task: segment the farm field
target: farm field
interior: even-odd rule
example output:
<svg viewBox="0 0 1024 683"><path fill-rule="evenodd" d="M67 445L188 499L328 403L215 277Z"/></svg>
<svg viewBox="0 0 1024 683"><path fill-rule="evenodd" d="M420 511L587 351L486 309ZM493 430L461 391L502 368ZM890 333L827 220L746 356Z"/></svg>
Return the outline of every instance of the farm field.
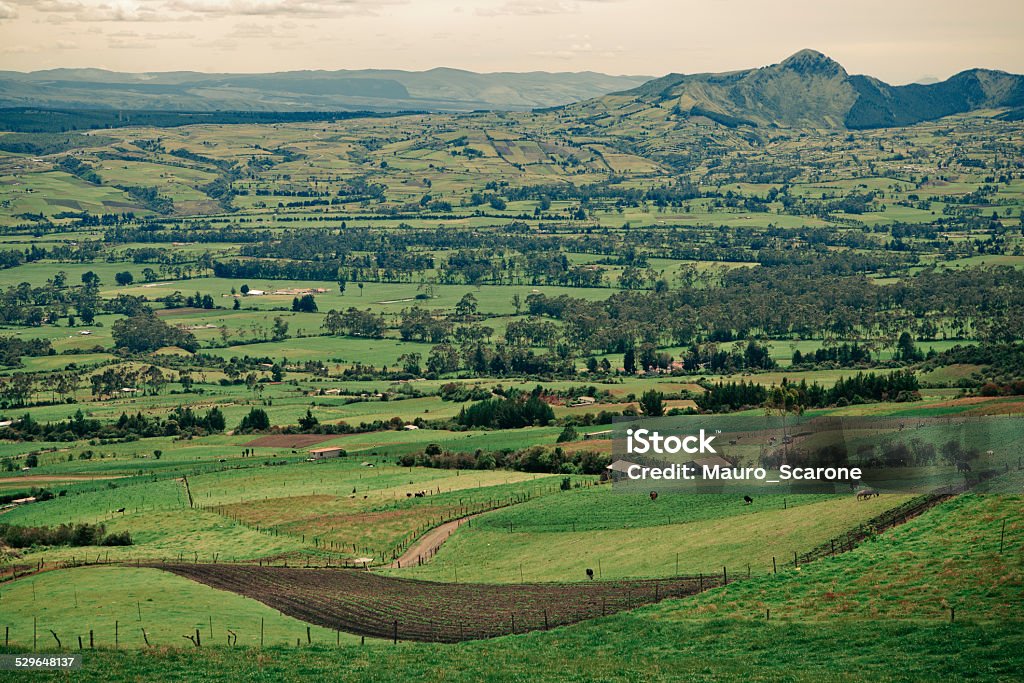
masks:
<svg viewBox="0 0 1024 683"><path fill-rule="evenodd" d="M684 598L552 630L447 646L420 644L346 646L340 652L333 646L256 648L162 649L155 652L102 649L91 652L80 675L91 681L111 675L169 680L165 671L209 672L211 663L224 679L261 672L283 680L296 680L296 666L313 667L360 680L421 670L430 679L476 680L500 661L513 673L543 670L549 676L580 675L624 681L642 671L656 676L681 674L733 676L757 666L764 676L785 676L798 680L817 680L837 673L834 658L807 657L803 648L816 648L836 656L859 658L861 669L883 676L895 665L909 678L957 674L967 667L994 678L1010 677L1020 664L1021 636L1013 610L1000 617L1021 587L1020 556L1000 554L991 542L999 520L1019 507L1020 497L969 496L938 506L926 514L847 553L769 575L758 576ZM863 629L865 611L879 619L870 634ZM986 567L982 584L969 574L977 564ZM898 596L923 589L922 598L909 601ZM1009 537L1021 543L1019 519ZM737 651L734 641L741 636L751 646ZM956 622L948 623L949 606L958 608ZM618 635L610 642L603 636L610 631ZM956 640L955 652L949 649L950 638ZM877 591L878 581L886 585L886 591Z"/></svg>
<svg viewBox="0 0 1024 683"><path fill-rule="evenodd" d="M259 103L260 112L1 110L0 185L0 625L9 635L2 652L86 651L81 680L795 680L1016 680L1024 663L1020 607L1024 425L1024 134L1017 76L997 71L965 72L936 89L920 83L905 90L853 76L819 53L804 51L782 64L723 76L673 74L633 90L552 108L516 111L417 111L282 112L230 81L188 89ZM677 452L630 450L638 428L681 430ZM570 16L587 3L513 4L494 15ZM240 8L178 5L174 11L218 21ZM71 10L0 4L1 32L13 14ZM317 21L328 3L284 3ZM153 75L125 92L160 94ZM283 8L245 8L255 23ZM466 94L419 92L417 103ZM680 488L688 468L707 481ZM651 479L628 481L635 466Z"/></svg>
<svg viewBox="0 0 1024 683"><path fill-rule="evenodd" d="M590 531L552 530L547 524L558 523L558 512L537 512L538 528L524 520L517 534L515 522L502 528L503 518L523 517L529 504L477 520L454 535L429 563L406 570L388 570L395 575L452 581L456 570L463 581L551 581L585 578L585 568L600 569L600 576L607 579L670 576L674 573L720 575L724 566L736 576L772 571L772 561L792 564L794 552L803 552L864 523L885 510L903 503L908 498L888 495L857 506L848 498L802 503L785 510L780 506L739 516L725 511L728 501L716 501L718 509L711 519L699 519L707 513L694 511L695 522L685 513L670 525L658 510L659 525L623 520L621 526ZM670 494L658 498L657 504L670 499ZM694 497L716 497L712 494L700 494ZM620 494L608 493L613 500ZM732 507L743 507L741 500Z"/></svg>

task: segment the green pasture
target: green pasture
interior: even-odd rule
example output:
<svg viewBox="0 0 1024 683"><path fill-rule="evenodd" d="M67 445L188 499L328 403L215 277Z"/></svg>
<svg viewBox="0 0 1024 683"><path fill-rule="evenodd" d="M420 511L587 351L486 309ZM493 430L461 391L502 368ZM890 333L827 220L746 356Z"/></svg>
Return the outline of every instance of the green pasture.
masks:
<svg viewBox="0 0 1024 683"><path fill-rule="evenodd" d="M804 552L907 500L905 496L890 495L856 503L848 497L807 503L786 509L773 508L749 514L719 516L687 522L667 523L593 531L550 531L540 534L528 527L521 532L493 527L481 522L458 530L427 565L408 569L408 576L450 581L457 570L461 581L512 583L523 581L583 581L587 567L595 570L602 578L654 577L675 575L678 556L678 573L720 575L724 566L736 577L746 576L748 564L752 573L770 573L774 556L781 563L791 561L794 552Z"/></svg>
<svg viewBox="0 0 1024 683"><path fill-rule="evenodd" d="M4 607L3 627L8 628L11 645L29 648L34 644L49 652L57 648L51 629L60 638L63 647L77 650L79 636L89 648L89 632L97 648L114 648L115 642L119 648L141 650L151 646L163 648L192 645L184 636L200 630L201 644L207 648L225 646L231 631L237 635L237 644L252 647L259 646L262 629L264 645L294 645L297 638L306 643L306 624L276 611L255 600L219 590L155 569L114 566L98 566L52 571L0 585L0 602ZM358 644L359 637L312 626L310 636L315 643L335 645L339 638L347 644Z"/></svg>

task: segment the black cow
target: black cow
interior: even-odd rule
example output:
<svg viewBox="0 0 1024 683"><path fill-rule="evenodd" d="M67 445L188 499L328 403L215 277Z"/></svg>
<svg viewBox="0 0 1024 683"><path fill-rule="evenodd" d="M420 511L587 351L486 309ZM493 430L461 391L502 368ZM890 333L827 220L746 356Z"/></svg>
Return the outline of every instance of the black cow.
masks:
<svg viewBox="0 0 1024 683"><path fill-rule="evenodd" d="M586 574L590 580L594 580L594 571L591 567L586 569Z"/></svg>
<svg viewBox="0 0 1024 683"><path fill-rule="evenodd" d="M749 505L753 503L753 499L748 495L745 495L743 499L746 505Z"/></svg>

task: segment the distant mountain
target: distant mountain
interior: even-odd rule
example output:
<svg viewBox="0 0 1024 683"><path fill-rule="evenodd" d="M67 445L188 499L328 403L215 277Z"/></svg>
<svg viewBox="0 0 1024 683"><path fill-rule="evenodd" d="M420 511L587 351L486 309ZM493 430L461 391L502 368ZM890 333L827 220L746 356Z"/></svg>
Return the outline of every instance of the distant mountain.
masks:
<svg viewBox="0 0 1024 683"><path fill-rule="evenodd" d="M650 78L643 76L612 76L590 72L566 73L479 73L443 68L420 72L389 70L296 71L267 74L209 74L194 72L120 73L94 69L58 69L27 73L0 71L0 107L26 107L192 111L398 111L402 110L467 111L478 109L517 110L557 106L640 85Z"/></svg>
<svg viewBox="0 0 1024 683"><path fill-rule="evenodd" d="M669 74L635 88L568 107L582 113L644 117L640 112L646 107L669 108L675 116L707 118L726 126L839 128L865 129L912 124L953 114L988 108L1019 107L1024 105L1024 77L999 71L974 69L962 72L942 82L893 86L868 76L850 75L840 64L819 52L803 49L779 64L759 68L715 74Z"/></svg>

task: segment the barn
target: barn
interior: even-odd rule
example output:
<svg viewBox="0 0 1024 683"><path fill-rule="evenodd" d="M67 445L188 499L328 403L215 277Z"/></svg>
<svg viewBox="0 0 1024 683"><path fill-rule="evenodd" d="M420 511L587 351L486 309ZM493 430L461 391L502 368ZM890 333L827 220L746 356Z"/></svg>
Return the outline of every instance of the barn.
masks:
<svg viewBox="0 0 1024 683"><path fill-rule="evenodd" d="M326 447L311 449L309 450L310 460L321 460L341 457L346 454L343 448L335 446L331 447Z"/></svg>
<svg viewBox="0 0 1024 683"><path fill-rule="evenodd" d="M640 466L635 463L621 459L613 461L610 465L606 466L605 471L602 476L602 479L607 480L618 481L628 479L628 469L634 466Z"/></svg>

